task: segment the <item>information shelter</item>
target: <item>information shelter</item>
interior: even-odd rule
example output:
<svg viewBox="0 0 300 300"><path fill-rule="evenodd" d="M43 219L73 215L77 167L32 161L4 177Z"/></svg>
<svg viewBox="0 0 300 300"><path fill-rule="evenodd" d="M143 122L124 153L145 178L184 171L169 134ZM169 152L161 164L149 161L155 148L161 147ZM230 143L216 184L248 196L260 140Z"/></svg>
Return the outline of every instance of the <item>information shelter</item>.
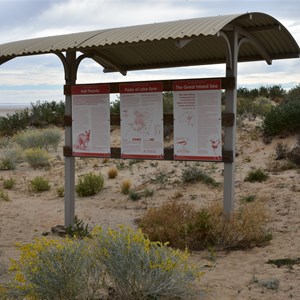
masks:
<svg viewBox="0 0 300 300"><path fill-rule="evenodd" d="M225 215L230 214L234 208L235 158L236 132L235 124L236 114L237 70L238 62L249 62L262 60L269 64L275 59L300 58L299 46L286 28L278 20L264 13L255 12L249 13L199 18L100 30L24 40L0 45L0 65L16 57L51 53L57 55L64 67L65 83L64 91L65 95L65 226L73 224L75 213L75 156L97 156L121 158L141 157L151 159L182 159L219 161L224 163L224 191L223 210ZM226 73L224 78L202 79L198 82L199 78L175 81L111 83L81 87L76 85L77 72L81 61L88 57L102 66L104 72L119 72L124 76L128 71L216 64L225 64ZM163 115L161 107L161 91L174 91L174 116ZM111 148L109 141L109 129L111 124L121 124L122 132L122 148ZM164 125L174 123L174 148L162 148L161 132ZM121 116L109 116L109 93L120 93L122 103ZM225 90L225 110L220 114L220 89ZM220 139L221 125L224 137ZM203 124L206 114L210 118ZM95 133L96 129L101 127L101 132ZM207 84L212 87L205 89Z"/></svg>

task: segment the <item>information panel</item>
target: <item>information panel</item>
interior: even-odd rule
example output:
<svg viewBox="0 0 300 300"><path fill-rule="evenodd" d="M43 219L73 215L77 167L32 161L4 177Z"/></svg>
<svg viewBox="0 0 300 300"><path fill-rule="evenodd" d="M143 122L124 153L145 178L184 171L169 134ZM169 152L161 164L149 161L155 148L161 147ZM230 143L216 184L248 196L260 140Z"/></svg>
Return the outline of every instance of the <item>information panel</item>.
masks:
<svg viewBox="0 0 300 300"><path fill-rule="evenodd" d="M179 160L195 160L222 161L221 118L221 80L197 80L175 81L173 85L174 97L174 159Z"/></svg>
<svg viewBox="0 0 300 300"><path fill-rule="evenodd" d="M121 134L121 158L162 159L164 158L163 143L163 108L162 93L163 89L162 83L150 83L120 84Z"/></svg>
<svg viewBox="0 0 300 300"><path fill-rule="evenodd" d="M109 85L105 84L101 84L99 85L77 85L71 87L72 101L72 134L73 156L83 156L106 157L110 157L110 112L109 89Z"/></svg>

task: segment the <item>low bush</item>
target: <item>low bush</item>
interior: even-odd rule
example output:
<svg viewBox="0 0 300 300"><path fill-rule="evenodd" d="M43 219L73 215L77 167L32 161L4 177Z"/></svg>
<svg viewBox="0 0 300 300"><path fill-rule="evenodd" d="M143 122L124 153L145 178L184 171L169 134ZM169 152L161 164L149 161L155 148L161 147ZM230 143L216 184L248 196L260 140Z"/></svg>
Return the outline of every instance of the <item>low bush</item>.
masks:
<svg viewBox="0 0 300 300"><path fill-rule="evenodd" d="M91 229L88 224L85 224L84 221L75 216L74 219L74 224L67 227L66 230L67 235L71 236L69 237L83 238L87 237L91 237Z"/></svg>
<svg viewBox="0 0 300 300"><path fill-rule="evenodd" d="M50 190L51 186L48 180L41 176L36 176L35 178L30 181L29 186L29 190L35 192L41 192Z"/></svg>
<svg viewBox="0 0 300 300"><path fill-rule="evenodd" d="M15 273L12 281L7 284L3 285L1 295L7 299L53 299L99 299L99 293L97 298L96 295L102 287L104 273L102 267L92 254L92 249L86 242L75 240L54 240L38 239L33 243L20 246L21 255L19 260L13 260L9 270Z"/></svg>
<svg viewBox="0 0 300 300"><path fill-rule="evenodd" d="M105 231L98 228L94 232L94 237L98 254L96 254L100 261L102 262L109 277L107 282L112 282L117 299L128 299L132 300L147 299L159 299L162 297L167 297L167 299L177 299L180 297L186 300L186 296L191 293L190 285L199 274L198 268L188 265L188 256L187 252L182 252L168 248L166 244L156 242L152 242L144 236L140 230L136 232L129 228L124 227L120 227L115 230L110 229Z"/></svg>
<svg viewBox="0 0 300 300"><path fill-rule="evenodd" d="M216 203L198 210L186 204L175 201L171 201L162 205L161 207L150 209L139 221L139 226L144 233L152 240L158 240L164 243L168 241L171 246L183 249L187 247L192 250L200 250L211 247L218 249L242 249L265 245L272 238L269 227L270 216L263 205L257 202L245 203L228 217L223 216L222 204Z"/></svg>
<svg viewBox="0 0 300 300"><path fill-rule="evenodd" d="M50 156L46 150L39 148L29 148L24 151L24 159L33 169L41 168L49 166L49 164Z"/></svg>
<svg viewBox="0 0 300 300"><path fill-rule="evenodd" d="M15 186L16 182L16 180L14 178L10 177L10 178L3 180L3 187L6 189L11 189Z"/></svg>
<svg viewBox="0 0 300 300"><path fill-rule="evenodd" d="M13 138L17 144L23 148L23 149L34 148L42 148L48 150L49 148L53 148L56 152L61 139L61 133L59 129L55 128L38 129L34 128L31 128L17 133Z"/></svg>
<svg viewBox="0 0 300 300"><path fill-rule="evenodd" d="M78 182L75 187L75 190L78 196L83 197L88 196L92 196L96 194L100 191L101 191L104 185L104 179L102 175L100 173L99 175L91 173L90 173L80 176Z"/></svg>
<svg viewBox="0 0 300 300"><path fill-rule="evenodd" d="M1 157L0 164L0 170L4 171L5 170L12 170L16 169L16 163L14 159L6 157L2 158Z"/></svg>
<svg viewBox="0 0 300 300"><path fill-rule="evenodd" d="M219 186L219 183L217 182L210 176L205 172L199 168L195 166L188 166L190 167L186 167L182 172L182 179L184 183L188 183L201 182L213 187L215 187Z"/></svg>
<svg viewBox="0 0 300 300"><path fill-rule="evenodd" d="M272 108L269 113L267 113L264 119L262 126L263 133L267 136L275 136L281 134L291 133L295 133L299 132L300 128L300 101L289 101L289 102L282 104Z"/></svg>
<svg viewBox="0 0 300 300"><path fill-rule="evenodd" d="M266 181L269 177L269 175L261 169L259 168L260 169L255 169L248 172L247 176L245 177L244 181L249 182L261 182Z"/></svg>
<svg viewBox="0 0 300 300"><path fill-rule="evenodd" d="M130 300L151 299L186 299L187 295L191 294L191 283L201 275L198 268L188 262L189 256L187 251L183 252L169 248L164 244L157 242L152 242L139 231L134 231L130 228L120 227L114 230L110 229L104 230L99 227L95 227L92 233L92 238L82 239L36 239L32 244L18 245L21 253L19 260L11 259L10 271L13 277L9 282L0 286L0 299L75 299L79 300L92 299L126 299Z"/></svg>

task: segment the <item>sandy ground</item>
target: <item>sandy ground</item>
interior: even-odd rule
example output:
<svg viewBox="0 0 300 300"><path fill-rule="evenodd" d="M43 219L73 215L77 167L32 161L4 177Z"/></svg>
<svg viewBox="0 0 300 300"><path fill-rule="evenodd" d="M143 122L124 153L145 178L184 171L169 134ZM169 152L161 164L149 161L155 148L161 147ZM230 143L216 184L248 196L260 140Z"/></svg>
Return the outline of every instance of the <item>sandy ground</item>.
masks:
<svg viewBox="0 0 300 300"><path fill-rule="evenodd" d="M300 177L299 170L292 170L276 172L269 172L270 177L265 183L255 183L243 182L247 172L253 168L267 168L276 162L271 157L275 146L279 141L293 146L296 142L296 135L280 139L274 139L271 144L265 145L260 137L256 128L257 122L244 121L244 126L238 130L238 153L236 169L236 199L237 205L243 196L256 195L256 201L263 201L272 215L273 239L269 246L242 251L219 252L204 251L192 253L190 258L204 268L205 275L195 284L196 299L271 299L300 299L300 265L277 267L266 262L270 259L300 258ZM105 177L105 188L95 196L83 198L76 197L76 215L91 226L98 225L113 227L119 224L136 226L134 220L143 215L149 207L157 206L170 199L180 192L183 196L180 200L200 207L214 201L222 201L223 188L210 188L201 183L189 185L174 184L180 177L182 169L188 162L166 162L144 161L128 165L130 161L76 158L76 176L93 171L102 173ZM57 152L51 152L53 159L49 170L34 170L25 163L19 164L15 171L0 171L0 188L2 188L2 180L12 177L16 179L17 185L11 190L7 191L11 201L0 200L0 282L5 279L5 271L10 257L17 258L19 254L15 246L16 242L28 243L45 232L50 232L52 226L64 223L64 200L57 195L57 188L62 187L64 183L64 163L61 145ZM120 192L121 182L129 177L137 190L154 189L153 198L145 198L134 202ZM50 191L37 194L28 192L28 182L37 175L48 177L52 186ZM199 163L213 178L222 183L223 163ZM123 164L123 168L115 179L107 179L107 171L110 166ZM150 182L162 173L167 175L168 183ZM117 128L113 132L113 143L118 143L119 132ZM270 288L277 279L279 283L278 289Z"/></svg>

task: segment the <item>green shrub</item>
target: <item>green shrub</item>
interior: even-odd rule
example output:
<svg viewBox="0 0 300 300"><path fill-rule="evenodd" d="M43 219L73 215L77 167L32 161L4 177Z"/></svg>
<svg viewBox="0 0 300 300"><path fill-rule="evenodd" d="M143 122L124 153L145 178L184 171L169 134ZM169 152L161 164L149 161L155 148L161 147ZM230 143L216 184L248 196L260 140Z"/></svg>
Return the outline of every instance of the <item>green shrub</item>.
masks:
<svg viewBox="0 0 300 300"><path fill-rule="evenodd" d="M0 198L4 200L5 201L10 201L10 198L7 192L4 192L1 188L0 191Z"/></svg>
<svg viewBox="0 0 300 300"><path fill-rule="evenodd" d="M1 158L0 163L0 170L14 170L16 167L16 161L15 163L14 159L10 158Z"/></svg>
<svg viewBox="0 0 300 300"><path fill-rule="evenodd" d="M100 299L99 292L102 287L103 278L104 276L103 269L92 253L92 247L87 243L83 241L73 240L55 240L37 239L32 244L22 245L20 247L21 255L19 260L13 260L9 270L14 271L14 278L7 284L3 286L2 296L6 299L78 299L82 300L89 299Z"/></svg>
<svg viewBox="0 0 300 300"><path fill-rule="evenodd" d="M33 148L43 148L45 143L44 138L42 134L40 129L39 129L32 128L21 131L14 135L13 139L18 145L24 149Z"/></svg>
<svg viewBox="0 0 300 300"><path fill-rule="evenodd" d="M31 107L30 112L31 110L30 119L30 124L31 126L40 127L46 127L50 125L61 126L63 126L63 122L64 114L65 107L64 102L60 101L61 102L50 101L52 102L42 102L38 101L37 103L31 103Z"/></svg>
<svg viewBox="0 0 300 300"><path fill-rule="evenodd" d="M129 198L133 201L139 201L137 200L141 199L141 197L139 193L135 191L131 190L129 192Z"/></svg>
<svg viewBox="0 0 300 300"><path fill-rule="evenodd" d="M13 178L7 178L9 179L5 179L3 182L3 187L6 189L11 189L15 186L16 182L17 181Z"/></svg>
<svg viewBox="0 0 300 300"><path fill-rule="evenodd" d="M75 187L76 193L81 197L87 196L91 196L96 194L100 191L101 191L104 185L104 179L102 175L101 174L97 175L92 173L89 173L84 175L80 176L78 182Z"/></svg>
<svg viewBox="0 0 300 300"><path fill-rule="evenodd" d="M115 230L110 229L106 231L98 228L94 232L94 238L98 253L97 257L102 262L109 277L108 282L113 282L113 288L118 299L129 299L133 300L146 299L159 299L162 297L167 297L167 299L176 299L181 296L184 300L191 291L189 286L195 279L199 273L196 267L192 267L188 265L188 257L187 252L182 252L169 248L164 244L156 242L152 242L139 231L135 232L129 228L120 227Z"/></svg>
<svg viewBox="0 0 300 300"><path fill-rule="evenodd" d="M289 151L287 155L287 159L294 164L298 166L300 166L300 146L296 146L294 147Z"/></svg>
<svg viewBox="0 0 300 300"><path fill-rule="evenodd" d="M67 227L66 230L67 235L68 235L71 237L83 238L86 237L91 237L91 229L90 229L88 224L84 224L84 221L79 219L76 215L74 219L74 224Z"/></svg>
<svg viewBox="0 0 300 300"><path fill-rule="evenodd" d="M182 179L184 183L191 183L198 182L202 182L210 186L215 187L219 186L219 183L215 181L212 177L207 174L202 170L199 168L195 166L189 167L191 166L189 166L182 171Z"/></svg>
<svg viewBox="0 0 300 300"><path fill-rule="evenodd" d="M274 148L275 156L275 160L279 160L287 158L287 155L289 151L289 148L287 144L286 143L282 143L280 142L276 144Z"/></svg>
<svg viewBox="0 0 300 300"><path fill-rule="evenodd" d="M30 191L37 192L41 192L50 190L51 186L48 180L41 176L37 176L32 180L30 182L29 187Z"/></svg>
<svg viewBox="0 0 300 300"><path fill-rule="evenodd" d="M47 128L41 131L41 132L44 142L44 146L46 149L53 148L56 152L61 141L62 135L60 130L56 128Z"/></svg>
<svg viewBox="0 0 300 300"><path fill-rule="evenodd" d="M269 136L275 136L284 133L294 133L299 132L300 128L300 101L289 101L289 102L282 104L272 108L270 112L266 114L263 123L262 128L264 135Z"/></svg>
<svg viewBox="0 0 300 300"><path fill-rule="evenodd" d="M29 165L35 169L37 168L41 168L45 167L49 165L49 161L50 157L47 151L43 149L39 148L29 148L24 151L24 157L25 161L29 163Z"/></svg>
<svg viewBox="0 0 300 300"><path fill-rule="evenodd" d="M60 198L64 197L64 187L61 187L57 188L57 193L58 197L62 197Z"/></svg>
<svg viewBox="0 0 300 300"><path fill-rule="evenodd" d="M240 116L254 116L252 117L260 116L264 116L268 113L269 113L272 107L272 103L271 102L268 98L259 96L261 97L256 97L254 100L250 98L239 98L237 102L237 114Z"/></svg>
<svg viewBox="0 0 300 300"><path fill-rule="evenodd" d="M38 101L37 103L31 103L31 108L29 109L27 108L21 111L18 111L12 114L5 116L0 117L0 136L11 136L24 129L30 127L35 127L44 128L50 125L63 126L64 114L65 106L63 101L58 103L54 101L50 102L42 102Z"/></svg>
<svg viewBox="0 0 300 300"><path fill-rule="evenodd" d="M245 179L246 182L259 182L266 181L269 177L269 175L261 169L255 169L250 171L249 171Z"/></svg>
<svg viewBox="0 0 300 300"><path fill-rule="evenodd" d="M52 147L56 152L61 139L61 133L59 129L55 128L40 129L30 128L31 129L24 130L16 134L14 137L15 142L19 145L24 149L33 148L43 148L47 150Z"/></svg>
<svg viewBox="0 0 300 300"><path fill-rule="evenodd" d="M0 117L0 136L11 136L17 132L24 129L25 128L29 125L30 121L30 113L29 109L25 109L25 110L15 112L12 114Z"/></svg>

